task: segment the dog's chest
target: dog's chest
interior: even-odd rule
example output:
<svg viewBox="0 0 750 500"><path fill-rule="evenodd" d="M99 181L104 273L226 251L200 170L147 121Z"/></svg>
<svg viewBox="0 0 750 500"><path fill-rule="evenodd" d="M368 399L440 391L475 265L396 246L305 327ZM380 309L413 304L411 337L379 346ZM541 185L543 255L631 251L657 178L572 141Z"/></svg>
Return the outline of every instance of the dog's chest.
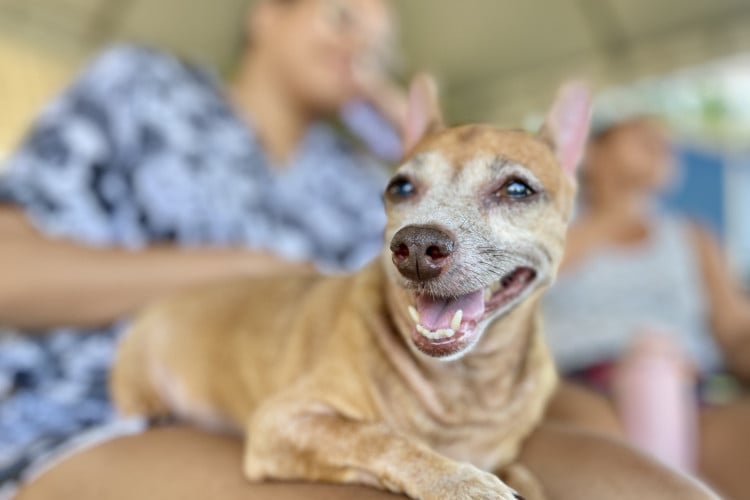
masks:
<svg viewBox="0 0 750 500"><path fill-rule="evenodd" d="M499 380L496 390L489 393L477 394L470 391L457 392L452 398L444 399L441 394L424 392L417 394L405 385L392 382L382 394L381 406L385 420L398 430L416 438L438 452L455 460L469 462L489 471L512 462L517 455L520 443L538 423L541 413L532 388L536 382L532 379L521 381L521 386L514 385L512 378L508 380L506 389Z"/></svg>
<svg viewBox="0 0 750 500"><path fill-rule="evenodd" d="M375 390L382 417L388 424L428 445L436 451L456 460L469 462L486 470L495 470L513 462L517 457L522 443L542 420L544 410L556 383L556 371L539 334L533 333L527 349L510 349L501 356L493 359L490 366L501 368L485 370L483 366L468 366L464 377L450 377L439 379L418 376L420 372L408 369L410 365L400 364L398 369L376 377Z"/></svg>
<svg viewBox="0 0 750 500"><path fill-rule="evenodd" d="M494 470L513 461L517 454L521 436L526 435L530 428L521 433L515 425L510 425L503 419L499 418L490 421L480 422L469 422L451 425L439 424L425 427L416 431L420 438L429 444L431 448L446 456L461 462L468 462L486 470Z"/></svg>

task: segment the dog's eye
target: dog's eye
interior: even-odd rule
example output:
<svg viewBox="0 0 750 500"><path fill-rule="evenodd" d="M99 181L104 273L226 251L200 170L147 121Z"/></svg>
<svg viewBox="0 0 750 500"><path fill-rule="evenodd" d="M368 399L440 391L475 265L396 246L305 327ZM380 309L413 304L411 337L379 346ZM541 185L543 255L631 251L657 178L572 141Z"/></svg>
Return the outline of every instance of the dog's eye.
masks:
<svg viewBox="0 0 750 500"><path fill-rule="evenodd" d="M519 199L528 197L536 193L535 191L522 181L516 180L511 180L504 185L497 193L499 197L504 198Z"/></svg>
<svg viewBox="0 0 750 500"><path fill-rule="evenodd" d="M395 199L401 199L409 197L413 195L415 191L415 186L407 177L395 177L389 184L386 190L388 197Z"/></svg>

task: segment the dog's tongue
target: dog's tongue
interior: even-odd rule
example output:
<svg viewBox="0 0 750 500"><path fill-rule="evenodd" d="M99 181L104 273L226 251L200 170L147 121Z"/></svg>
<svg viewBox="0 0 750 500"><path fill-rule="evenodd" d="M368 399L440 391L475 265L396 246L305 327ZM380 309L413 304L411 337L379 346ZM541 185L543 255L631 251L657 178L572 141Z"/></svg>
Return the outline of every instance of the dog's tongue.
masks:
<svg viewBox="0 0 750 500"><path fill-rule="evenodd" d="M424 294L416 296L416 308L420 316L420 323L425 327L433 331L439 329L446 328L450 328L451 321L455 314L459 309L463 311L463 318L462 322L471 321L478 321L484 313L485 308L483 292L484 291L480 290L469 294L454 298L440 298L434 297Z"/></svg>

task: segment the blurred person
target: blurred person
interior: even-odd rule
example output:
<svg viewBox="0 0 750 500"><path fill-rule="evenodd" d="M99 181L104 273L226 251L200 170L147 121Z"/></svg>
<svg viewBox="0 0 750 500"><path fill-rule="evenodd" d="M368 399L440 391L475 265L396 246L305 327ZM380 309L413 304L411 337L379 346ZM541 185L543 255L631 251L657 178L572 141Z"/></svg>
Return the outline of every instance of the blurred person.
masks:
<svg viewBox="0 0 750 500"><path fill-rule="evenodd" d="M402 119L402 97L377 66L393 33L390 12L383 0L263 0L253 9L246 26L247 43L234 79L224 88L210 73L162 52L130 45L107 50L39 116L23 145L10 157L0 182L0 324L8 327L0 335L0 480L16 477L33 459L83 429L113 418L106 394L106 379L118 329L110 325L151 299L177 288L235 276L353 269L362 266L381 250L384 219L380 195L387 179L387 171L324 122L358 99L370 103L396 128Z"/></svg>
<svg viewBox="0 0 750 500"><path fill-rule="evenodd" d="M712 407L696 396L708 375L726 368L744 382L750 381L750 302L730 276L718 244L705 228L656 209L657 196L672 182L674 161L667 129L655 116L636 116L610 126L592 137L581 179L583 209L570 230L566 255L558 282L543 300L548 341L563 374L573 383L564 384L550 408L550 416L620 436L672 466L688 471L697 469L732 498L750 497L750 483L744 475L744 466L750 458L750 402L743 398L721 407Z"/></svg>

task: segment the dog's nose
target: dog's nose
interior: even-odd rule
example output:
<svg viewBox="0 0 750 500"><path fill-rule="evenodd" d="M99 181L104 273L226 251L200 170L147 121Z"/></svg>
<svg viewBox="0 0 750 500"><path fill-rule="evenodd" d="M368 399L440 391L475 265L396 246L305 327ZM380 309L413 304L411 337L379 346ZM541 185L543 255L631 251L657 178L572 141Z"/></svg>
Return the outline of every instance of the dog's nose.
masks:
<svg viewBox="0 0 750 500"><path fill-rule="evenodd" d="M444 231L434 226L409 225L399 230L394 236L390 244L393 261L399 271L404 277L416 281L425 281L435 278L441 274L447 266L449 258L454 251L455 243L454 239Z"/></svg>

